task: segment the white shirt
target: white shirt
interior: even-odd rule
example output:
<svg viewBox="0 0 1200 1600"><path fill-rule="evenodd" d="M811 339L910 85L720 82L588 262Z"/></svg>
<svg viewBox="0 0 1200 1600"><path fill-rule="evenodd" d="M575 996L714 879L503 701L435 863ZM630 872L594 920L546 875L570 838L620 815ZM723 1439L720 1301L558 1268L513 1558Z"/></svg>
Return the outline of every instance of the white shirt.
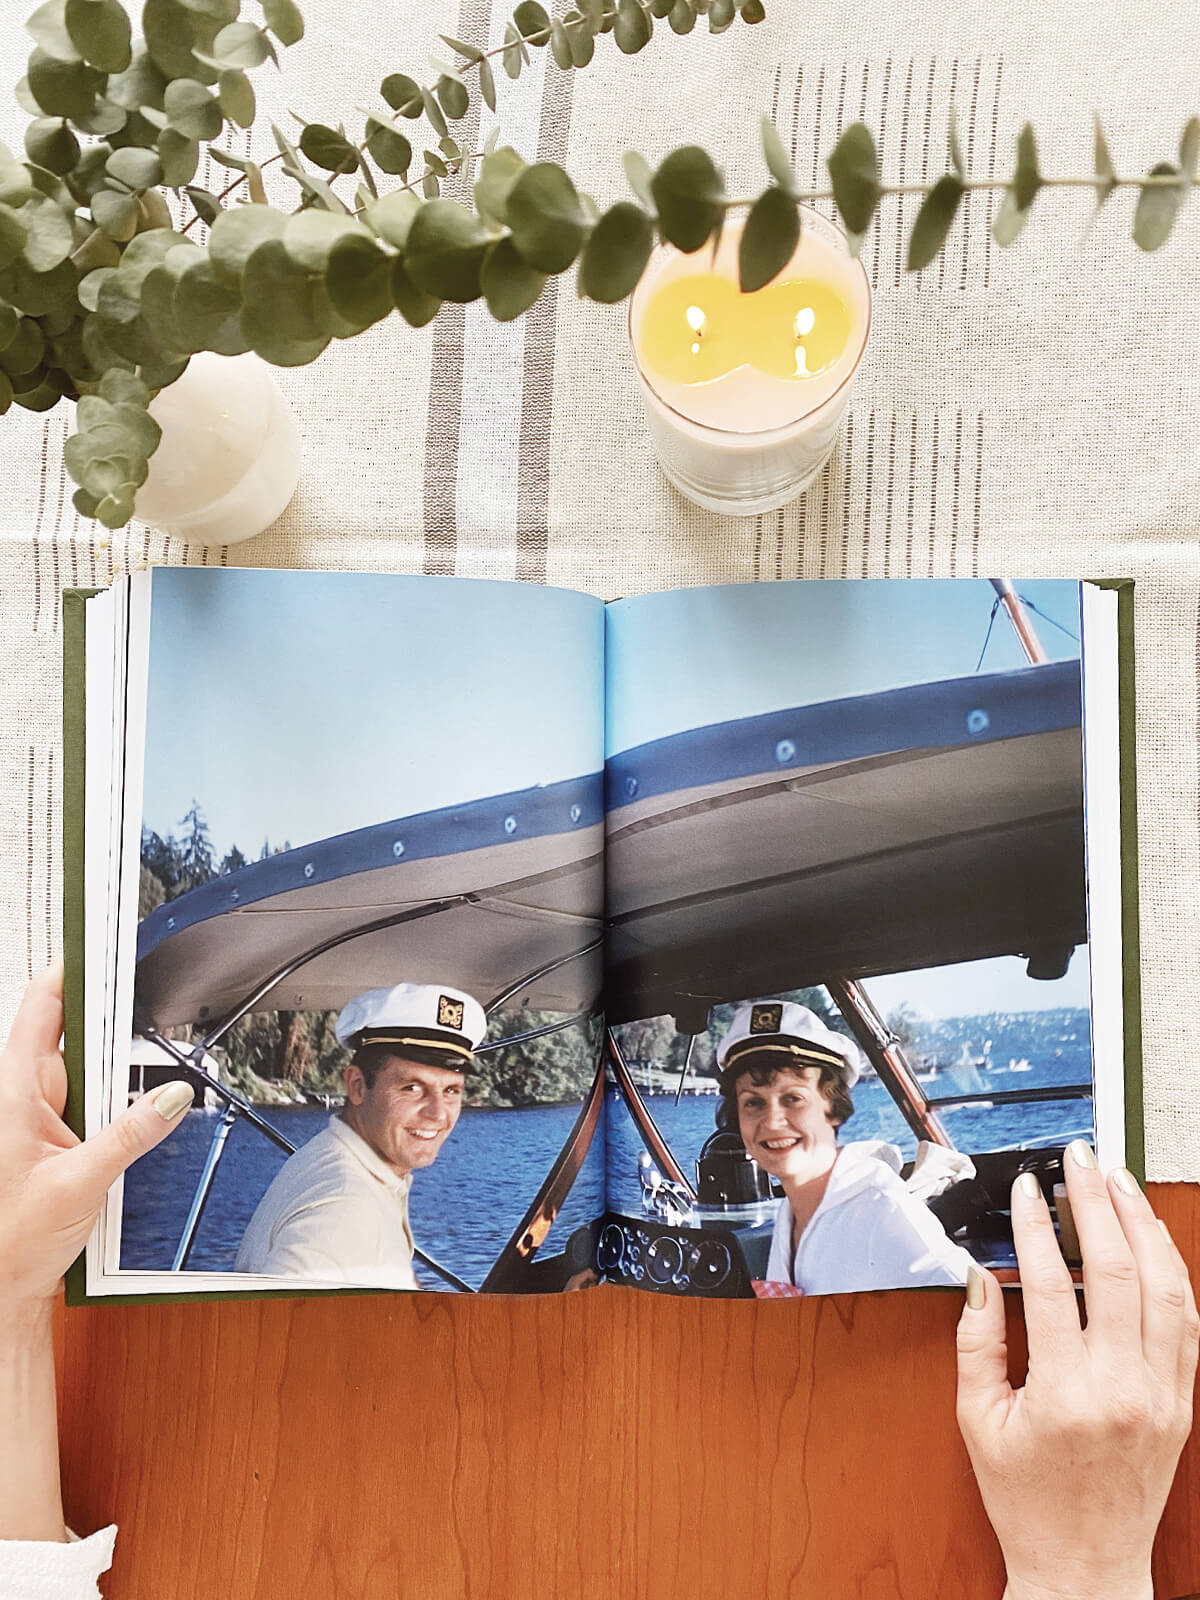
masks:
<svg viewBox="0 0 1200 1600"><path fill-rule="evenodd" d="M110 1526L80 1541L72 1534L70 1543L42 1541L0 1541L0 1594L7 1600L99 1600L98 1577L110 1568L116 1531L115 1526Z"/></svg>
<svg viewBox="0 0 1200 1600"><path fill-rule="evenodd" d="M236 1271L396 1289L419 1289L412 1267L414 1246L407 1213L411 1174L398 1175L345 1121L334 1115L326 1128L287 1160L263 1196L245 1232L236 1258Z"/></svg>
<svg viewBox="0 0 1200 1600"><path fill-rule="evenodd" d="M767 1281L793 1284L809 1295L934 1285L964 1285L971 1259L965 1250L953 1243L924 1203L909 1193L891 1161L899 1162L899 1151L878 1142L846 1144L840 1147L823 1198L792 1251L793 1217L787 1198L779 1204L767 1271Z"/></svg>

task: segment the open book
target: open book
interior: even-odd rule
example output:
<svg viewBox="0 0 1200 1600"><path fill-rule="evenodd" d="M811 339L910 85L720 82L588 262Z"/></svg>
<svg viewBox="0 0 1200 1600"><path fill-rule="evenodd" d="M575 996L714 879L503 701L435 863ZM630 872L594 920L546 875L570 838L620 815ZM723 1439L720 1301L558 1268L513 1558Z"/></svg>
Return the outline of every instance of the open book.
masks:
<svg viewBox="0 0 1200 1600"><path fill-rule="evenodd" d="M445 578L225 569L157 569L66 596L66 904L69 1112L82 1135L176 1077L195 1087L181 1125L114 1188L68 1288L72 1298L400 1287L542 1293L608 1282L679 1295L760 1297L961 1283L971 1256L1013 1277L1007 1194L1018 1170L1036 1171L1053 1201L1070 1139L1095 1139L1102 1164L1141 1167L1132 740L1131 586L1119 582L813 581L686 589L613 602L539 586ZM418 984L461 1029L463 994L482 1006L487 1032L468 1062L397 1045L368 1072L337 1019L358 995Z"/></svg>

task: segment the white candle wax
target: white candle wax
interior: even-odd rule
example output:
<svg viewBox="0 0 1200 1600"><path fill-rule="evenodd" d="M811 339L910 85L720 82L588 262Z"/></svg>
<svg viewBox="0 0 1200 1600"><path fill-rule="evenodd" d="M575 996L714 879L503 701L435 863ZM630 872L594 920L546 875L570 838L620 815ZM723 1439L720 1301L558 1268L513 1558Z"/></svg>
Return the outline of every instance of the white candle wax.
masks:
<svg viewBox="0 0 1200 1600"><path fill-rule="evenodd" d="M668 245L658 246L630 300L629 331L648 425L663 471L683 494L707 509L749 516L780 506L804 491L830 455L866 342L871 312L869 280L839 229L817 213L801 207L801 240L789 264L762 293L799 278L828 285L849 314L845 347L829 365L811 375L781 376L745 361L706 381L683 382L655 368L646 351L645 314L662 290L678 280L712 273L737 287L741 222L728 223L714 258L711 244L688 256ZM689 307L688 322L697 352L714 331L698 307ZM808 328L797 319L796 340Z"/></svg>

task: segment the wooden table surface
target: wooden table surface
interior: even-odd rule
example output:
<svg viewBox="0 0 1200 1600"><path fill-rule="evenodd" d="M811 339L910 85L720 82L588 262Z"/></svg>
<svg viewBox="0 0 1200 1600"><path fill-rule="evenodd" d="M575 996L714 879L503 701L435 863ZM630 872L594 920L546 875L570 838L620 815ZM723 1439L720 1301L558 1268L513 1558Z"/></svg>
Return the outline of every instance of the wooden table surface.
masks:
<svg viewBox="0 0 1200 1600"><path fill-rule="evenodd" d="M64 1314L62 1377L65 1504L75 1529L120 1523L109 1599L348 1600L578 1600L785 1600L1000 1600L1003 1571L954 1422L954 1331L960 1296L937 1292L814 1299L800 1304L694 1303L622 1290L550 1298L477 1301L439 1295L80 1308ZM1155 1553L1158 1600L1200 1592L1200 1445L1194 1439L1182 1462ZM1176 1185L1150 1191L1200 1281L1200 1187ZM1024 1355L1019 1306L1009 1308L1015 1361Z"/></svg>

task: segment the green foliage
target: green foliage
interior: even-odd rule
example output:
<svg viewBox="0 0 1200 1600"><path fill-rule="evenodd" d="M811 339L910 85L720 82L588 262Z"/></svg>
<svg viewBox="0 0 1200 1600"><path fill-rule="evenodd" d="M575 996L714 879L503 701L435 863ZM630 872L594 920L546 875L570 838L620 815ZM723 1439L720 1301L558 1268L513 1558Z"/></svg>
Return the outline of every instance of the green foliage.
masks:
<svg viewBox="0 0 1200 1600"><path fill-rule="evenodd" d="M578 292L602 304L620 301L635 288L657 239L689 252L719 238L729 211L749 207L739 247L739 278L747 291L769 282L792 255L799 235L801 188L775 126L764 118L760 140L771 183L756 197L732 201L712 157L694 144L672 151L654 170L634 151L624 157L633 198L599 210L555 162L528 164L512 149L467 150L449 130L467 117L474 93L496 110L495 60L516 79L538 49L547 49L562 72L585 68L606 34L617 53L634 54L652 44L656 20L681 37L705 18L712 33L764 20L762 0L576 0L558 14L537 0L519 2L496 48L443 35L458 66L437 65L432 83L398 71L382 78L380 109L364 108L360 130L335 120L303 122L296 144L273 125L274 161L296 189L292 211L268 203L259 160L223 149L227 131L255 123L254 71L304 35L296 0L261 0L262 25L242 15L242 0L143 0L138 38L123 0L43 0L28 21L33 47L16 99L29 114L22 161L0 145L0 409L48 410L64 398L79 402L77 431L66 454L80 511L116 526L129 518L158 433L146 410L154 392L179 378L193 352L256 353L280 366L312 362L333 338L349 338L394 312L418 328L446 303L482 299L500 321L523 315L554 276L578 262ZM971 179L951 119L948 172L928 186L910 237L907 264L917 270L937 256L968 187L1006 188L993 225L1002 244L1016 238L1039 191L1060 182L1041 173L1032 128L1022 129L1011 180ZM1147 178L1119 178L1098 121L1095 130L1095 189L1098 206L1120 184L1138 188L1133 238L1146 251L1164 244L1193 186L1200 152L1200 118L1184 128L1176 158L1156 164ZM844 131L828 158L834 198L855 246L887 193L871 131L858 122ZM193 183L204 152L235 175L220 193ZM471 208L442 195L442 187L478 160ZM191 222L177 228L161 188L183 192L195 209Z"/></svg>

